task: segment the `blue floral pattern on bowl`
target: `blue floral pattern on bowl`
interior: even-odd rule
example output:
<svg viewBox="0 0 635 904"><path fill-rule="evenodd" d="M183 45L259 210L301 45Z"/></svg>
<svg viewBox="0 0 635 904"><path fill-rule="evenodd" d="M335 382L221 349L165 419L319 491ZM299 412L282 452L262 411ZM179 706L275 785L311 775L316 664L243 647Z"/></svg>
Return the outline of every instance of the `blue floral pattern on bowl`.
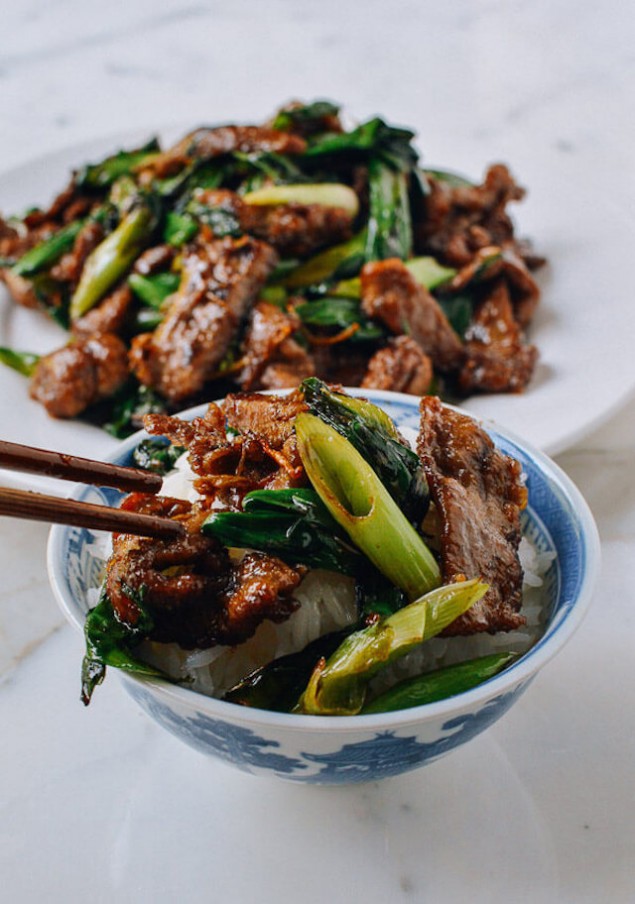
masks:
<svg viewBox="0 0 635 904"><path fill-rule="evenodd" d="M567 477L541 454L496 429L487 428L498 447L520 460L527 478L529 505L523 516L523 530L541 552L553 551L558 555L544 577L543 594L549 616L545 633L529 652L500 675L468 693L440 703L389 714L335 719L271 713L230 705L160 681L123 676L123 683L133 698L157 723L196 749L252 773L273 774L290 780L312 783L346 783L376 780L414 769L445 754L479 734L499 718L525 690L535 673L557 650L579 622L588 603L599 560L597 534L587 507ZM55 527L52 531L49 552L49 568L55 592L70 620L80 627L87 611L96 603L106 552L103 541L87 529ZM403 431L417 431L419 418L416 398L367 390L365 395L383 407ZM83 487L75 494L78 499L115 506L122 494L107 488ZM113 461L128 465L140 435L123 443Z"/></svg>

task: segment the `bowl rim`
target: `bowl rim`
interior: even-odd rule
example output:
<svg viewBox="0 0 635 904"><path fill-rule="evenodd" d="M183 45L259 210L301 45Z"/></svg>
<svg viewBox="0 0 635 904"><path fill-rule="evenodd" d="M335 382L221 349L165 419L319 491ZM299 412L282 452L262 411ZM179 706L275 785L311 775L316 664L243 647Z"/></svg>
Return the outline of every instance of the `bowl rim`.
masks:
<svg viewBox="0 0 635 904"><path fill-rule="evenodd" d="M347 716L319 716L277 712L243 706L206 695L161 679L119 672L121 681L140 685L159 697L185 708L199 711L210 717L233 722L248 722L251 726L291 732L327 731L332 734L344 735L363 730L392 730L443 718L449 719L529 682L540 669L555 656L580 626L589 608L600 573L601 549L598 529L588 504L571 478L547 455L517 435L489 419L477 418L459 407L445 403L446 407L466 415L476 421L488 431L515 445L530 459L569 505L578 522L578 541L584 551L584 565L577 597L547 638L543 638L503 671L470 690L436 702L384 713ZM69 622L83 634L83 621L64 591L62 579L64 559L61 554L68 526L52 525L47 546L47 571L56 601ZM418 404L419 397L390 391L345 387L345 392L381 402L401 404L411 407ZM148 433L141 429L119 443L105 459L113 460L131 452ZM201 414L211 402L206 402L178 412L179 417L190 418ZM85 484L76 484L68 496L75 498L87 488ZM271 390L267 394L287 394L290 390Z"/></svg>

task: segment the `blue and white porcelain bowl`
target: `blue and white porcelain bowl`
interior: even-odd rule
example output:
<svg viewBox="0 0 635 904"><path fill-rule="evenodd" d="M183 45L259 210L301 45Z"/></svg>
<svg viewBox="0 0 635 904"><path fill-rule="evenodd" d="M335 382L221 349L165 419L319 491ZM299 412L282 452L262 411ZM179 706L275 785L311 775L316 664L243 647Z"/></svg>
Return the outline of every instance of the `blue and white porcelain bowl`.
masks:
<svg viewBox="0 0 635 904"><path fill-rule="evenodd" d="M587 504L569 478L546 456L499 429L484 425L500 449L520 460L527 477L529 504L523 518L523 531L539 550L557 553L543 579L542 596L547 615L544 633L532 648L506 670L475 689L440 702L391 713L350 717L317 717L275 713L230 704L160 680L120 675L127 692L156 722L199 751L214 756L245 771L309 783L345 783L373 781L415 769L442 756L476 736L503 715L522 694L538 671L564 646L579 625L589 605L599 569L600 556L597 530ZM48 553L49 574L56 597L69 620L80 630L102 578L103 561L95 535L89 530L56 526L51 531ZM382 407L405 432L418 431L418 400L412 396L367 390L363 394ZM79 486L73 498L116 506L122 494L114 490ZM109 460L119 464L130 464L132 451L145 434L140 433L123 442ZM204 406L184 413L189 418L204 410Z"/></svg>

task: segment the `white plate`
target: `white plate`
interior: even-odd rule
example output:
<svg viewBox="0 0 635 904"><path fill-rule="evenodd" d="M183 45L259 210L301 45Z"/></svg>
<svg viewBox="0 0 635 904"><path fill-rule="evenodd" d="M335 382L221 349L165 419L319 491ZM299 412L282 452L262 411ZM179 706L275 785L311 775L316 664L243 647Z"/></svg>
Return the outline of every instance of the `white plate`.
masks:
<svg viewBox="0 0 635 904"><path fill-rule="evenodd" d="M538 274L544 298L531 329L531 339L540 349L540 359L534 379L524 394L474 397L463 405L476 416L488 418L522 436L551 455L563 451L611 415L635 389L635 362L631 343L635 332L635 312L628 270L635 234L634 222L605 196L551 168L548 172L537 169L524 177L531 193L517 209L519 233L533 237L537 249L548 257L550 264ZM26 379L4 367L0 367L0 417L3 438L93 457L104 457L117 442L99 429L79 422L58 422L48 417L41 406L29 399ZM18 213L35 204L45 205L65 184L72 169L125 145L131 146L150 137L139 133L97 140L43 157L0 175L0 213ZM39 313L13 306L5 290L0 287L0 344L27 351L48 352L65 342L64 332ZM171 129L162 136L169 142L184 131ZM21 483L20 475L3 473L2 480ZM32 487L45 485L36 478L27 478Z"/></svg>

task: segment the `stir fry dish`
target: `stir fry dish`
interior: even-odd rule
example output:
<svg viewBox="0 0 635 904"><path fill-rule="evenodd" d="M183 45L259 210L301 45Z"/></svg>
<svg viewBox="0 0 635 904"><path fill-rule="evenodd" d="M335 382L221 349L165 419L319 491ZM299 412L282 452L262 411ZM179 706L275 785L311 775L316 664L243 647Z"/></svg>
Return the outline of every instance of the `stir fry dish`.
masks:
<svg viewBox="0 0 635 904"><path fill-rule="evenodd" d="M381 408L312 377L286 396L239 392L209 406L204 416L188 421L160 413L145 416L146 428L159 438L144 440L134 455L139 466L170 471L160 496L135 493L123 499L124 509L174 518L187 528L183 538L162 540L115 534L99 603L87 615L82 697L87 704L109 665L144 675L161 676L234 703L279 711L321 715L350 715L400 708L440 699L473 687L511 663L518 653L494 642L501 632L512 632L524 625L520 513L528 500L519 463L500 452L476 421L444 406L434 395L421 399L421 424L415 452ZM477 634L493 641L484 656L456 658L427 667L419 654L437 634L457 643Z"/></svg>
<svg viewBox="0 0 635 904"><path fill-rule="evenodd" d="M337 104L319 101L289 104L264 125L199 128L166 150L155 140L80 168L50 207L0 221L0 276L16 304L44 311L70 332L64 346L40 357L28 349L0 348L0 360L30 377L30 395L56 418L86 418L122 436L139 427L145 412L171 412L232 390L252 391L293 387L312 375L339 384L460 398L476 393L521 392L531 379L538 351L524 338L540 296L531 272L543 262L515 233L506 208L525 194L502 163L491 166L480 185L451 173L423 168L413 144L414 133L376 118L345 130Z"/></svg>

